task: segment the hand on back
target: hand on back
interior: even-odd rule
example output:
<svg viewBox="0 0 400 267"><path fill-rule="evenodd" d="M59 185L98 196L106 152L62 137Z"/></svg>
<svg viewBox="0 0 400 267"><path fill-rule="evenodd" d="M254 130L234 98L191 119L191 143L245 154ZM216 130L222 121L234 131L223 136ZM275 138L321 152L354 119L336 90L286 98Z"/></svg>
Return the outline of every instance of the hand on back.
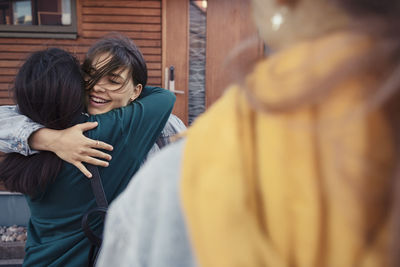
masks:
<svg viewBox="0 0 400 267"><path fill-rule="evenodd" d="M97 122L88 122L79 124L63 130L53 130L45 128L39 130L33 134L29 141L32 148L39 150L44 150L51 151L63 160L77 167L86 177L91 178L92 174L86 168L83 163L87 163L103 167L107 167L112 156L99 150L101 149L110 151L114 150L112 146L104 142L88 138L82 134L86 131L96 128L98 124Z"/></svg>

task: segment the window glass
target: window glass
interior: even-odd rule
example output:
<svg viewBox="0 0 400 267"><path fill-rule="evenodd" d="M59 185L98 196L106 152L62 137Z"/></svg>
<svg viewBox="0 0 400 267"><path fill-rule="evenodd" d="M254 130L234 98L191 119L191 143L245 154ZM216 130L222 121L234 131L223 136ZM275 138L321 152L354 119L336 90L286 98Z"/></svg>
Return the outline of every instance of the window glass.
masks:
<svg viewBox="0 0 400 267"><path fill-rule="evenodd" d="M31 1L15 1L12 6L13 8L13 24L16 25L32 25L32 12Z"/></svg>
<svg viewBox="0 0 400 267"><path fill-rule="evenodd" d="M64 25L71 25L71 4L70 0L62 0L62 17L61 24Z"/></svg>
<svg viewBox="0 0 400 267"><path fill-rule="evenodd" d="M0 0L0 24L7 25L44 25L67 26L71 26L71 0L12 0L14 1L6 0Z"/></svg>

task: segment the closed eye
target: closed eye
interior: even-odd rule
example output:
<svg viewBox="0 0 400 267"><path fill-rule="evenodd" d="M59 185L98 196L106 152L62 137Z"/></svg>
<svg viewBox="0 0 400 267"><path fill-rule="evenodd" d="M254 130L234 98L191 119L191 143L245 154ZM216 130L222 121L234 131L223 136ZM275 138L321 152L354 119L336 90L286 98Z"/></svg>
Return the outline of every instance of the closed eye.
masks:
<svg viewBox="0 0 400 267"><path fill-rule="evenodd" d="M109 81L111 84L120 85L120 82L116 81L112 79L109 79Z"/></svg>
<svg viewBox="0 0 400 267"><path fill-rule="evenodd" d="M114 84L119 85L123 83L123 80L121 76L117 74L111 73L110 75L109 73L108 79L110 83Z"/></svg>

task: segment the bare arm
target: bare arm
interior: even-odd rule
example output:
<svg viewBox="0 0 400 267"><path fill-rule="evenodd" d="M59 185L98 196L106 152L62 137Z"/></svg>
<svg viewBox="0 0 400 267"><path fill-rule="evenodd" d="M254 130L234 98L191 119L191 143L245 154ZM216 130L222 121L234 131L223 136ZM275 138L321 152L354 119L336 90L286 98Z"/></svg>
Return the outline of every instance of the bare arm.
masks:
<svg viewBox="0 0 400 267"><path fill-rule="evenodd" d="M29 139L29 146L36 150L44 150L53 152L60 158L67 162L72 164L76 167L86 176L90 178L92 175L83 164L82 162L104 167L108 167L108 161L112 159L110 155L97 149L102 149L112 151L113 147L106 143L88 138L83 135L83 132L97 127L97 122L88 122L86 123L79 124L64 130L54 130L46 128L40 129L31 135ZM106 161L100 160L101 159L108 160Z"/></svg>
<svg viewBox="0 0 400 267"><path fill-rule="evenodd" d="M62 130L54 130L43 128L44 126L34 122L24 115L20 113L17 106L0 106L0 151L7 153L15 152L27 156L38 152L38 150L44 150L53 152L59 157L75 166L84 173L87 177L91 176L82 163L83 162L106 167L108 163L99 159L111 160L111 156L98 150L99 149L112 150L112 146L105 143L87 138L83 134L83 132L97 127L97 122L93 123L85 123L76 125L68 129Z"/></svg>

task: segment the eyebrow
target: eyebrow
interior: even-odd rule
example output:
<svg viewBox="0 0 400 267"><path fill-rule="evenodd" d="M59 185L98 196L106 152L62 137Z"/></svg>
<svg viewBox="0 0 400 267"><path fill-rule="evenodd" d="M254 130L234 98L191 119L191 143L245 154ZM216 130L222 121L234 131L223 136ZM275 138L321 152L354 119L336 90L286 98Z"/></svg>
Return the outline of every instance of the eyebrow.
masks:
<svg viewBox="0 0 400 267"><path fill-rule="evenodd" d="M115 77L119 77L121 78L123 77L119 74L115 73L109 73L108 75Z"/></svg>
<svg viewBox="0 0 400 267"><path fill-rule="evenodd" d="M114 78L119 78L124 80L124 78L118 73L111 72L105 75L106 76L112 76ZM92 72L97 72L98 70L93 66L91 66L89 70L90 72L94 71Z"/></svg>

